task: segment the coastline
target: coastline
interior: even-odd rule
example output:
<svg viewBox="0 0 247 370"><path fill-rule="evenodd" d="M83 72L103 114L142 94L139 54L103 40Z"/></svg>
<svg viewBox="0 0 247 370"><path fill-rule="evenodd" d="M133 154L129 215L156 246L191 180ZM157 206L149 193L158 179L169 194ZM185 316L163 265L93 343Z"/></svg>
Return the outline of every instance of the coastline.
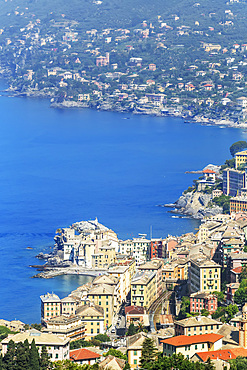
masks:
<svg viewBox="0 0 247 370"><path fill-rule="evenodd" d="M234 128L247 129L247 122L245 123L235 122L231 120L222 118L217 119L201 115L190 116L186 110L177 111L174 106L150 107L146 108L138 107L131 109L115 106L112 103L105 100L101 102L93 101L86 102L82 101L64 100L61 102L57 102L54 93L50 93L42 90L31 89L22 92L18 92L10 87L9 79L3 76L3 73L0 77L7 83L9 87L0 91L0 96L13 97L35 98L50 99L50 108L61 109L91 109L101 111L105 111L135 115L146 115L158 117L167 117L180 118L184 120L184 123L194 123L206 126L217 126L221 128L229 127Z"/></svg>

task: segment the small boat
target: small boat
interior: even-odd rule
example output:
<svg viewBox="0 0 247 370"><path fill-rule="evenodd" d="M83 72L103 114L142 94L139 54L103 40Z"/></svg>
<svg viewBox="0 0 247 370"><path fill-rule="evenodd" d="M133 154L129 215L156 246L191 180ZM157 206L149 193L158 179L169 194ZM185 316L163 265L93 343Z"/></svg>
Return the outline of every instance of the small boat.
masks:
<svg viewBox="0 0 247 370"><path fill-rule="evenodd" d="M27 250L33 250L33 248L31 247L26 247Z"/></svg>

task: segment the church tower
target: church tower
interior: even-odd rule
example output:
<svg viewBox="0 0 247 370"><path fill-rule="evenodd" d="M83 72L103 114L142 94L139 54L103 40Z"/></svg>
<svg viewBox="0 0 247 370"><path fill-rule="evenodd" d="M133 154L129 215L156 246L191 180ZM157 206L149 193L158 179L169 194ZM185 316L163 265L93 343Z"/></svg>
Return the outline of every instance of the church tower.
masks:
<svg viewBox="0 0 247 370"><path fill-rule="evenodd" d="M240 322L239 335L239 345L242 347L247 348L247 303L244 304L242 311L242 318Z"/></svg>

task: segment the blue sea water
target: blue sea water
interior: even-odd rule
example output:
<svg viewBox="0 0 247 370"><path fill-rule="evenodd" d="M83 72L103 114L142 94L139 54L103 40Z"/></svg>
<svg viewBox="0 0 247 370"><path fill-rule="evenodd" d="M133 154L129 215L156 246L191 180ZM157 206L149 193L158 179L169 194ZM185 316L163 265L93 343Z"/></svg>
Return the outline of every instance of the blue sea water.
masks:
<svg viewBox="0 0 247 370"><path fill-rule="evenodd" d="M247 134L240 129L209 127L185 123L181 119L131 115L87 110L61 110L49 108L49 101L40 99L12 98L0 96L1 123L0 144L0 218L0 318L11 319L19 319L27 323L40 322L40 295L52 290L62 298L78 286L88 281L90 277L59 277L47 280L30 278L37 272L28 265L40 263L34 258L39 252L50 250L57 227L66 227L77 221L98 218L100 222L116 231L120 239L130 238L142 233L150 234L151 225L153 237L165 237L169 234L177 235L194 230L198 225L197 221L186 218L172 218L168 210L157 205L175 201L192 182L195 175L186 175L184 171L201 169L209 163L220 164L229 156L229 147L234 141L247 139Z"/></svg>

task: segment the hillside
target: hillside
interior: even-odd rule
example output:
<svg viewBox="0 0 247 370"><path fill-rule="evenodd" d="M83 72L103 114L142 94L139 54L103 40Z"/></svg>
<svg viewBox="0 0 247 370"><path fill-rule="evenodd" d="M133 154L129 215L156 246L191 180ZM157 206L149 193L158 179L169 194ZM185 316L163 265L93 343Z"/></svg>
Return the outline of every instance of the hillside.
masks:
<svg viewBox="0 0 247 370"><path fill-rule="evenodd" d="M173 14L177 15L180 19L181 23L185 22L189 26L193 25L196 19L207 27L209 22L212 24L216 20L224 19L225 15L224 11L227 3L223 0L217 0L213 2L206 0L201 1L200 4L193 0L156 0L151 1L143 0L99 0L72 0L68 1L62 0L0 0L0 21L2 25L8 25L10 20L14 24L19 24L25 21L27 18L36 16L41 19L59 19L63 13L65 19L72 19L82 23L82 28L95 27L129 27L138 25L143 20L151 21L159 15L163 18L172 19ZM238 8L238 14L246 13L246 7L245 3L231 5L231 8Z"/></svg>

